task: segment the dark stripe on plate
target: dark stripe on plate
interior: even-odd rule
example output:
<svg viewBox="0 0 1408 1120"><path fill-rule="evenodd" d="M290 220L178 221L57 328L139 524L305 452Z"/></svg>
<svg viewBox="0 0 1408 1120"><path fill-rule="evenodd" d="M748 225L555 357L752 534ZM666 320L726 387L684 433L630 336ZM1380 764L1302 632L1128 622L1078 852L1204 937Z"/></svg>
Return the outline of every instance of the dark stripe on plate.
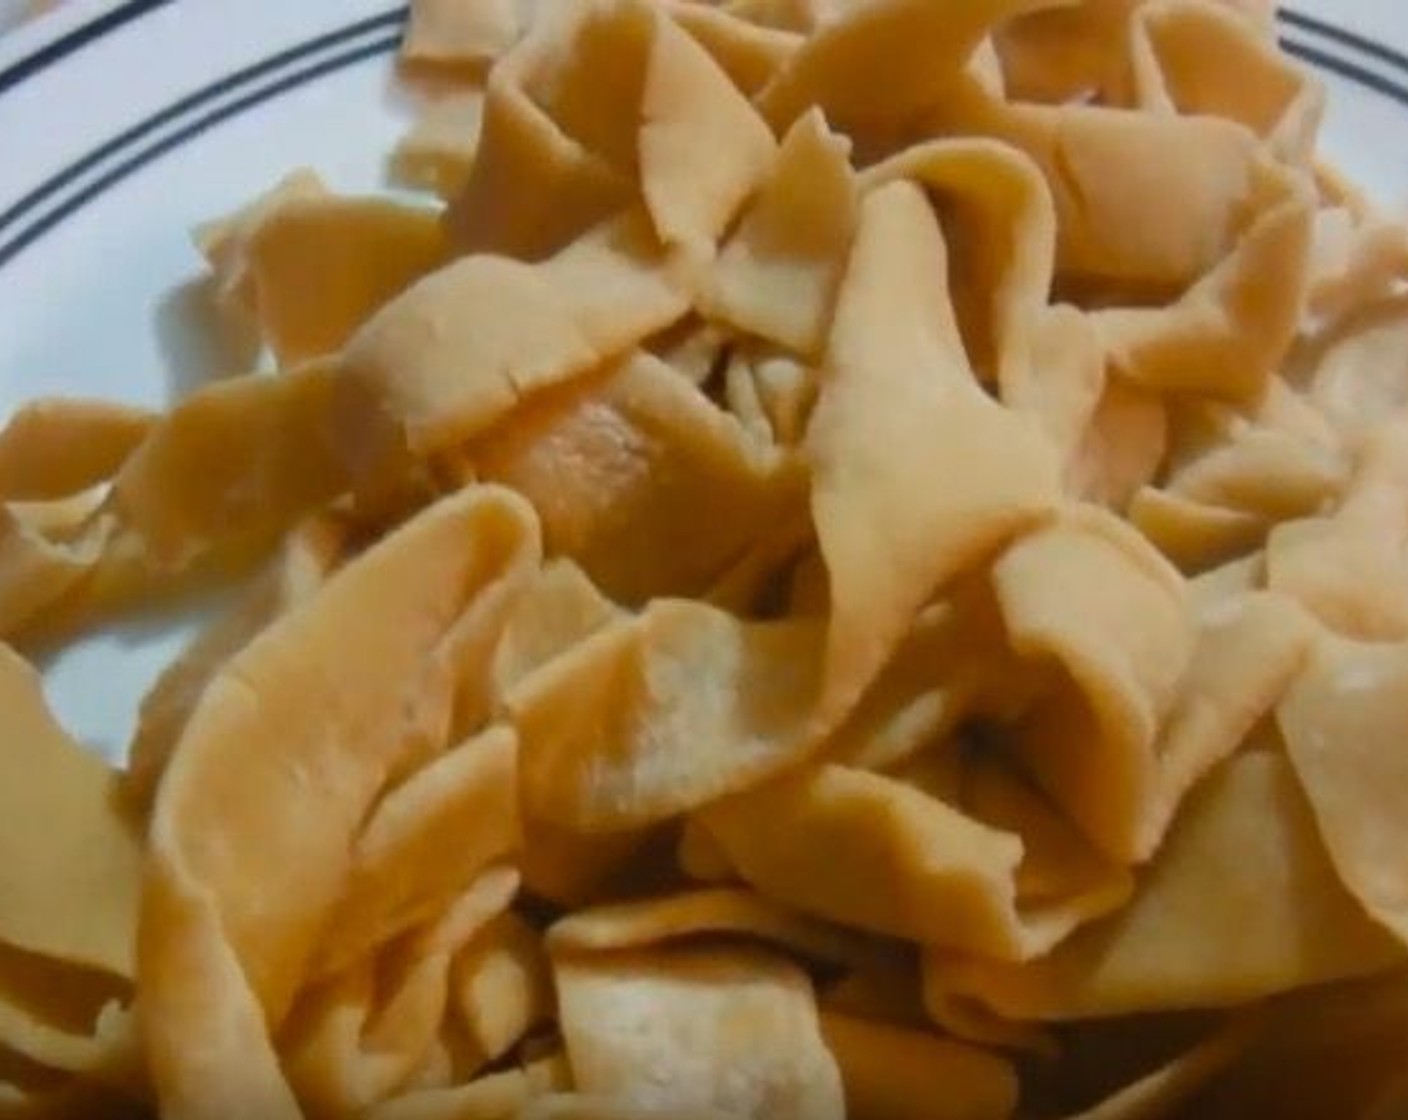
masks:
<svg viewBox="0 0 1408 1120"><path fill-rule="evenodd" d="M1390 65L1408 75L1408 55L1383 44L1366 38L1348 30L1291 9L1283 8L1277 13L1282 22L1297 29L1326 38L1348 48L1362 52Z"/></svg>
<svg viewBox="0 0 1408 1120"><path fill-rule="evenodd" d="M166 124L247 83L266 76L311 54L336 46L373 31L399 27L403 24L407 9L403 6L303 42L226 76L195 91L117 135L55 173L0 214L0 234L31 208L61 189L72 179Z"/></svg>
<svg viewBox="0 0 1408 1120"><path fill-rule="evenodd" d="M1319 68L1332 72L1381 94L1403 105L1408 106L1408 88L1390 79L1336 55L1330 54L1304 43L1282 37L1280 43L1283 50L1292 55Z"/></svg>
<svg viewBox="0 0 1408 1120"><path fill-rule="evenodd" d="M10 240L0 245L0 266L4 265L31 243L112 186L148 164L217 124L252 107L323 76L370 58L391 53L399 46L399 33L359 47L308 66L213 110L126 159L24 229Z"/></svg>
<svg viewBox="0 0 1408 1120"><path fill-rule="evenodd" d="M0 71L0 94L119 27L151 11L169 4L172 0L130 0L64 35Z"/></svg>

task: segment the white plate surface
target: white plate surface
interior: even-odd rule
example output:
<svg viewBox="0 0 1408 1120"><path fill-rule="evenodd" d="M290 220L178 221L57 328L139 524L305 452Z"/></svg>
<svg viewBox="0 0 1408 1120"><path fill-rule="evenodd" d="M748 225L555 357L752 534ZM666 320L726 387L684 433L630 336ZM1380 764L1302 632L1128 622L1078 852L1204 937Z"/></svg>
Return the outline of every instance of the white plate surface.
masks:
<svg viewBox="0 0 1408 1120"><path fill-rule="evenodd" d="M0 37L0 421L23 400L41 393L99 395L142 404L164 404L206 378L229 372L243 360L222 346L195 293L202 266L187 237L189 226L247 200L297 163L313 166L337 189L363 191L382 187L382 160L407 119L387 66L405 12L391 0L125 0L71 0L51 14ZM1313 65L1330 90L1324 145L1327 154L1387 209L1408 215L1408 5L1393 0L1296 0L1280 22L1285 45ZM45 666L48 694L71 732L114 758L125 743L141 693L185 638L185 626L151 621L84 639Z"/></svg>

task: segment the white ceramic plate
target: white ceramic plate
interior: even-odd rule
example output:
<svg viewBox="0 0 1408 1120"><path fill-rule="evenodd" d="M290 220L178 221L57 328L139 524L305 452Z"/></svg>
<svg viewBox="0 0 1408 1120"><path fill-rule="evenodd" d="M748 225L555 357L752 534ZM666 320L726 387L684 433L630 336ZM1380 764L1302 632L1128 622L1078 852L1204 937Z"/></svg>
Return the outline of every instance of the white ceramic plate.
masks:
<svg viewBox="0 0 1408 1120"><path fill-rule="evenodd" d="M389 0L125 0L70 0L50 15L0 37L0 420L25 399L42 393L98 395L144 404L163 404L199 382L244 364L222 347L195 291L202 265L186 237L189 226L241 203L297 163L312 165L334 186L352 192L381 186L383 158L406 121L387 66L405 14ZM1300 0L1280 18L1285 46L1314 67L1331 90L1324 148L1334 161L1390 210L1408 211L1408 7L1397 0ZM82 641L45 666L50 699L71 731L113 758L120 752L147 684L184 640L184 626L149 620Z"/></svg>

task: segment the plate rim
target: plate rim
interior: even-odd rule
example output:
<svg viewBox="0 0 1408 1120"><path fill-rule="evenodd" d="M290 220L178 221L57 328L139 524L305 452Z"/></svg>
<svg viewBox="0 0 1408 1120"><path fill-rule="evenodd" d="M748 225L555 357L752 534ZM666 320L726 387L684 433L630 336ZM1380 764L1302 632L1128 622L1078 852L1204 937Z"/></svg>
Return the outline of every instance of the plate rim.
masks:
<svg viewBox="0 0 1408 1120"><path fill-rule="evenodd" d="M226 120L289 91L368 59L397 50L410 7L403 2L369 16L364 16L274 51L181 95L91 147L32 186L0 212L0 270L47 232L137 171ZM1369 38L1334 21L1285 5L1276 10L1278 42L1283 51L1321 73L1329 73L1408 108L1408 51ZM0 97L51 67L81 54L84 48L112 34L135 27L143 16L171 6L175 0L77 0L65 20L62 7L0 42Z"/></svg>
<svg viewBox="0 0 1408 1120"><path fill-rule="evenodd" d="M175 2L175 0L73 0L7 30L0 38L0 95L143 16Z"/></svg>
<svg viewBox="0 0 1408 1120"><path fill-rule="evenodd" d="M0 213L0 270L56 225L143 167L216 126L275 97L367 59L393 53L399 46L409 7L403 3L372 16L363 17L278 50L192 90L74 158L26 191ZM154 10L172 0L136 0Z"/></svg>

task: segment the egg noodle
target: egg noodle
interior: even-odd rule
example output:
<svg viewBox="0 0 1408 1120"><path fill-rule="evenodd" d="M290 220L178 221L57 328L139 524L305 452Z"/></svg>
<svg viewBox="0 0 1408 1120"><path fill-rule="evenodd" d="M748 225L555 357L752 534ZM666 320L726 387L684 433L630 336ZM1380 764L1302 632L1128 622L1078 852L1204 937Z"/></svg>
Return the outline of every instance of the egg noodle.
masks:
<svg viewBox="0 0 1408 1120"><path fill-rule="evenodd" d="M1408 237L1315 158L1323 90L1277 49L1270 5L1254 0L419 0L411 6L399 75L425 106L388 166L422 196L341 197L305 170L196 235L223 313L259 328L267 366L196 389L162 414L94 400L39 399L12 415L0 443L0 1116L230 1119L529 1120L1404 1117L1408 1106ZM213 584L236 598L153 684L119 770L75 744L47 711L32 658L131 609L182 601Z"/></svg>

